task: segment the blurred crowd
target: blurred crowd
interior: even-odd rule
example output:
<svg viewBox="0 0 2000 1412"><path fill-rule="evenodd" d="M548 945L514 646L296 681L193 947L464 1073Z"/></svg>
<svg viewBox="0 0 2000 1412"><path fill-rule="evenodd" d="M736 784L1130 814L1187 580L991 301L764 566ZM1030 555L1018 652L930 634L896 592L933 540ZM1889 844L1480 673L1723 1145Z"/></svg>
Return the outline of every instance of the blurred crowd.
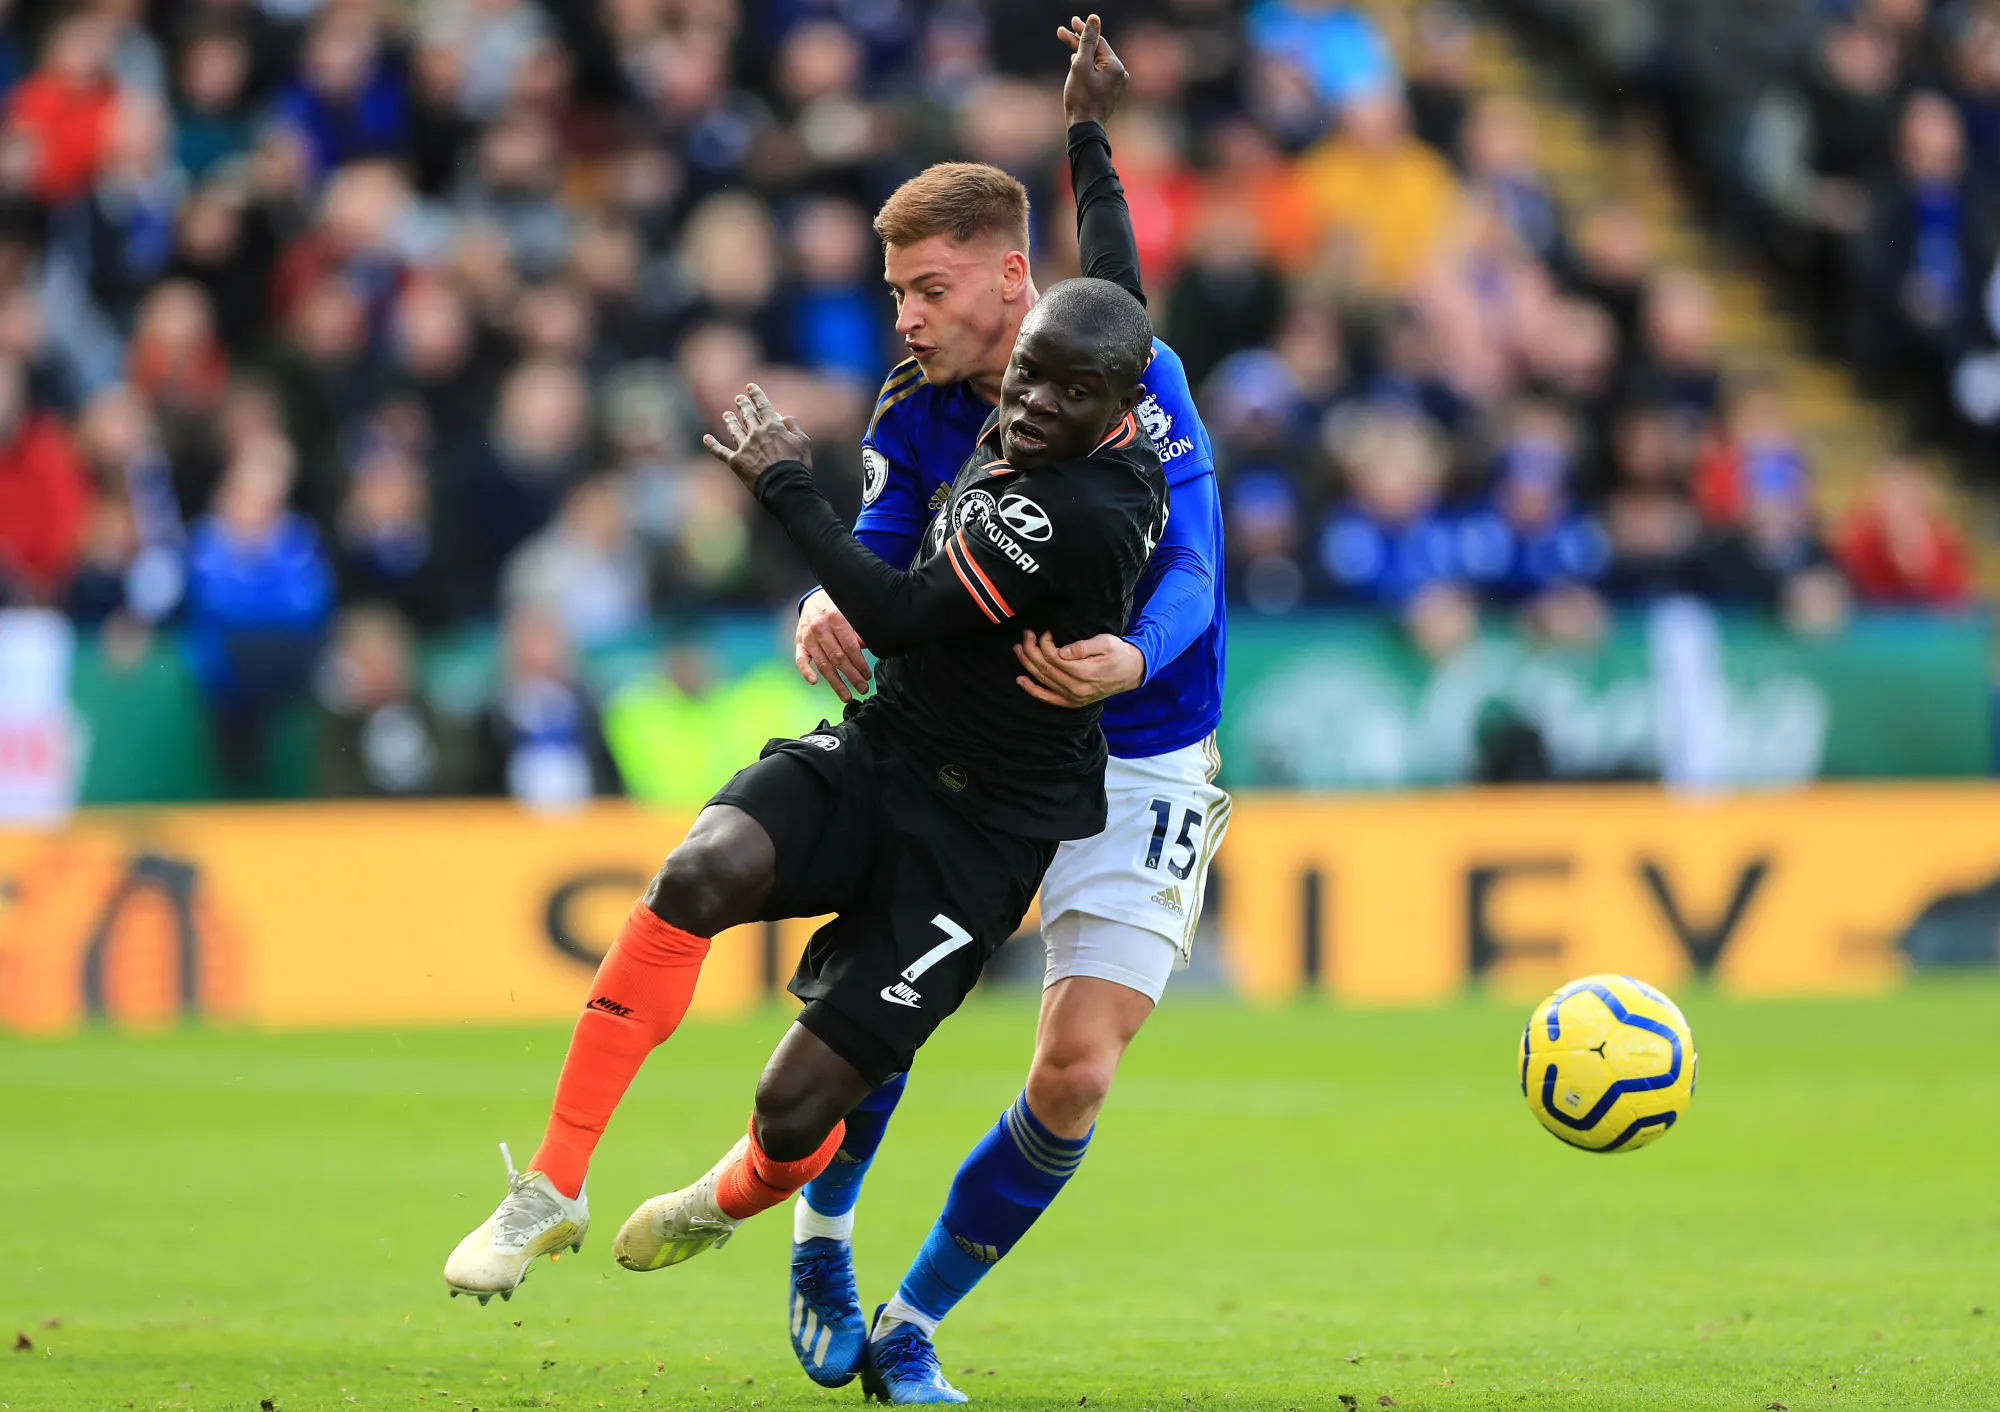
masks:
<svg viewBox="0 0 2000 1412"><path fill-rule="evenodd" d="M1245 117L1216 131L1220 194L1195 221L1164 325L1185 352L1209 335L1243 346L1208 375L1204 409L1225 453L1236 594L1250 611L1280 611L1297 602L1360 600L1401 615L1427 652L1447 654L1497 609L1515 608L1527 629L1559 642L1592 640L1608 612L1686 593L1735 610L1775 613L1801 632L1836 629L1854 602L1949 606L1968 592L1964 545L1938 513L1921 470L1901 459L1882 466L1850 519L1822 524L1812 471L1778 394L1763 381L1721 375L1714 293L1697 273L1662 265L1640 213L1620 206L1565 210L1540 170L1531 116L1512 100L1471 91L1472 18L1450 3L1365 9L1296 0L1248 7L1252 100ZM1264 218L1261 250L1248 232L1252 211Z"/></svg>
<svg viewBox="0 0 2000 1412"><path fill-rule="evenodd" d="M1042 282L1074 270L1052 10L995 0L95 0L0 4L0 602L57 605L128 657L169 627L213 708L227 765L249 771L272 713L315 694L336 749L325 784L337 793L416 794L468 789L559 797L640 787L576 669L577 656L666 620L786 607L804 586L796 561L697 439L753 376L813 432L837 500L856 501L855 443L897 348L869 218L893 187L929 162L958 156L1000 164L1029 185ZM1134 84L1110 134L1130 197L1158 329L1184 357L1217 447L1236 610L1265 616L1341 604L1394 615L1427 653L1447 655L1496 614L1559 643L1593 640L1614 610L1687 593L1820 632L1838 626L1853 601L1950 606L1966 595L1965 552L1912 465L1889 464L1851 521L1822 526L1807 465L1772 389L1720 376L1713 294L1696 274L1659 265L1634 210L1564 210L1543 180L1527 113L1471 89L1472 18L1450 3L1370 9L1336 0L1136 0L1105 12ZM1883 162L1899 187L1876 314L1916 341L1983 320L1989 265L1973 182L2000 127L1970 35L1885 0L1801 30L1800 112L1825 108L1814 64L1886 66L1875 136L1837 99L1829 117L1855 148L1796 222L1809 271L1836 292L1854 278L1835 239ZM500 621L500 679L476 728L448 732L419 690L415 645L426 633ZM663 716L708 699L713 674L672 660L634 689ZM1595 15L1626 6L1548 0L1538 8Z"/></svg>
<svg viewBox="0 0 2000 1412"><path fill-rule="evenodd" d="M1952 447L1964 467L1994 489L2000 448L2000 7L1987 0L1500 0L1500 8L1528 20L1583 56L1603 93L1653 109L1678 163L1718 218L1761 255L1826 348L1852 359L1878 391L1902 400L1918 437Z"/></svg>

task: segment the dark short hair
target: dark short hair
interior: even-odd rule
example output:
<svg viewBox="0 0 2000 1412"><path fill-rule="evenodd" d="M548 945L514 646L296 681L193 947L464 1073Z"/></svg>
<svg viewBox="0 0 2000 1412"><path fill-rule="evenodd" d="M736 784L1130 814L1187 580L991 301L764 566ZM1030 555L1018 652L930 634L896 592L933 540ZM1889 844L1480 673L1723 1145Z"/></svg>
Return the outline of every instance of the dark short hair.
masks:
<svg viewBox="0 0 2000 1412"><path fill-rule="evenodd" d="M1058 321L1066 329L1086 331L1096 336L1107 359L1107 371L1128 386L1137 383L1152 357L1152 327L1145 306L1124 288L1106 279L1080 277L1059 281L1043 294L1034 312L1044 319Z"/></svg>

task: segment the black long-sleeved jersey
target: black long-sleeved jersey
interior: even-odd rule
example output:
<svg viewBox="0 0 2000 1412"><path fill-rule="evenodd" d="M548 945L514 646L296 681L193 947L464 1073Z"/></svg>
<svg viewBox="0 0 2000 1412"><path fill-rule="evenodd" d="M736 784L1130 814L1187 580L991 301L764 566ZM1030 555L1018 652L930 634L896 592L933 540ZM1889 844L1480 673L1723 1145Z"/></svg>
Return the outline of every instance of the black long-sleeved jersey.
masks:
<svg viewBox="0 0 2000 1412"><path fill-rule="evenodd" d="M856 632L881 660L875 693L846 713L885 745L910 757L938 791L990 826L1033 839L1076 839L1099 833L1105 822L1103 779L1106 751L1097 708L1071 709L1040 703L1017 684L1022 671L1013 650L1025 631L1050 632L1059 645L1125 631L1139 578L1165 525L1169 492L1151 441L1130 415L1089 456L1030 471L1015 470L1001 456L996 412L944 497L910 571L893 569L852 537L799 461L780 462L758 478L756 496L780 521Z"/></svg>
<svg viewBox="0 0 2000 1412"><path fill-rule="evenodd" d="M1116 172L1106 130L1097 122L1078 122L1067 129L1067 148L1077 212L1079 254L1083 274L1117 283L1142 304L1147 303L1134 230L1122 183Z"/></svg>

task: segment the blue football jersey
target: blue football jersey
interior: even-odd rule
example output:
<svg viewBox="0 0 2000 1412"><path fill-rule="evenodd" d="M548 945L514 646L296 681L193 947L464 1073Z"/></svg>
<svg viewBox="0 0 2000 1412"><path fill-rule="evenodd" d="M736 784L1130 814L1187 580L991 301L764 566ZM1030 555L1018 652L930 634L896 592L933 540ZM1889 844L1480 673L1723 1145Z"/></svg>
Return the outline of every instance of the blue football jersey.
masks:
<svg viewBox="0 0 2000 1412"><path fill-rule="evenodd" d="M1171 492L1169 523L1137 589L1133 622L1127 636L1146 654L1148 680L1105 704L1102 725L1110 752L1122 758L1147 758L1194 744L1210 735L1219 723L1226 652L1222 522L1211 447L1177 354L1156 338L1137 415L1157 448ZM912 358L897 366L885 381L863 442L864 506L854 526L855 536L885 562L902 567L913 563L923 532L994 408L964 383L932 386ZM1178 584L1178 591L1161 598L1162 581ZM1176 565L1194 572L1167 580Z"/></svg>

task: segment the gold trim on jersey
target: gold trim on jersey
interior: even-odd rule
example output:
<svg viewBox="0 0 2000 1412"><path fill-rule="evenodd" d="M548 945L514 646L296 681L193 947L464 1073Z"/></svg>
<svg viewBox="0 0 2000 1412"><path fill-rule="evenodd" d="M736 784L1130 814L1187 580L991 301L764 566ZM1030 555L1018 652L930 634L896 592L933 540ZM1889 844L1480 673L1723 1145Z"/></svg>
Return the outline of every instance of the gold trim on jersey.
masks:
<svg viewBox="0 0 2000 1412"><path fill-rule="evenodd" d="M885 379L878 393L878 402L887 398L891 392L922 376L922 370L916 359L912 356L893 367Z"/></svg>
<svg viewBox="0 0 2000 1412"><path fill-rule="evenodd" d="M881 417L886 411L912 395L925 384L922 370L912 357L893 369L885 380L864 436L864 441L872 438Z"/></svg>

